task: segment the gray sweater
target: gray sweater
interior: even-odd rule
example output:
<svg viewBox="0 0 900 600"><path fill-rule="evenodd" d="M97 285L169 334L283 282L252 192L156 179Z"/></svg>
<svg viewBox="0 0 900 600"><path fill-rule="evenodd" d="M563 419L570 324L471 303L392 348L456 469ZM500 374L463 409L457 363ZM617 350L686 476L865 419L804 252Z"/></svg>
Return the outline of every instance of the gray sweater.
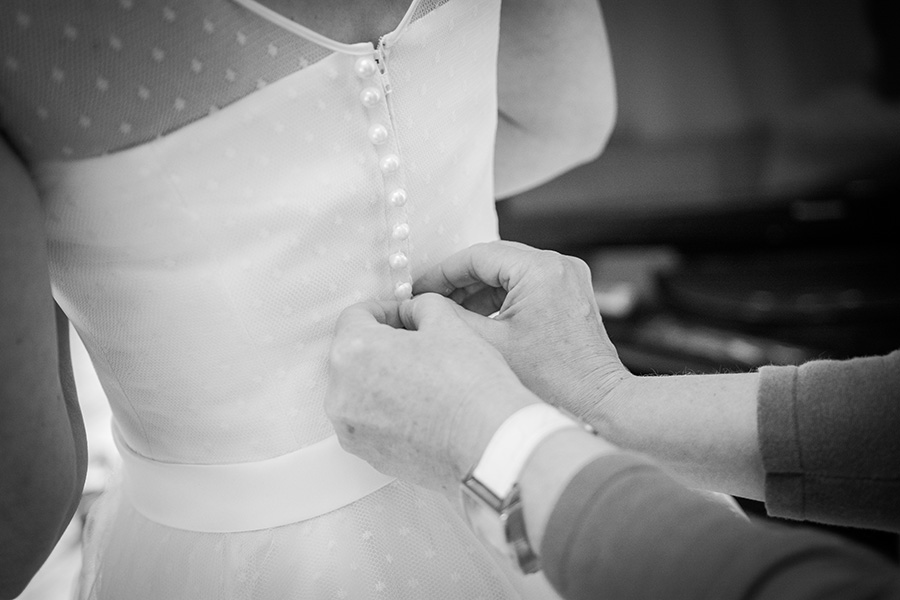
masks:
<svg viewBox="0 0 900 600"><path fill-rule="evenodd" d="M566 599L751 599L900 598L900 569L878 555L820 532L775 527L736 519L732 511L683 487L653 463L637 455L624 453L599 458L584 468L566 488L551 515L540 551L547 578ZM815 361L799 367L766 367L760 370L758 426L766 479L766 506L769 514L782 517L900 531L900 354L899 350L887 356L838 361Z"/></svg>

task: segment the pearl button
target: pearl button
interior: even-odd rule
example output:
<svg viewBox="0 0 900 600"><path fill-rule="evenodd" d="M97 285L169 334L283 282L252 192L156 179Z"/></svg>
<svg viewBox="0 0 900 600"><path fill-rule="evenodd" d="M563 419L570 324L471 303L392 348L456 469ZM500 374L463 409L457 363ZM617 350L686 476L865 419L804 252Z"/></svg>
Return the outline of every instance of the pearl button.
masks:
<svg viewBox="0 0 900 600"><path fill-rule="evenodd" d="M358 58L355 64L355 73L361 78L366 78L371 77L376 73L377 66L374 60L368 57Z"/></svg>
<svg viewBox="0 0 900 600"><path fill-rule="evenodd" d="M409 262L408 257L402 252L398 252L393 254L389 258L389 263L391 268L397 270L405 268Z"/></svg>
<svg viewBox="0 0 900 600"><path fill-rule="evenodd" d="M360 99L363 105L367 107L373 106L379 102L381 98L381 95L378 89L373 87L369 87L362 90L360 94Z"/></svg>
<svg viewBox="0 0 900 600"><path fill-rule="evenodd" d="M412 285L407 282L396 284L394 291L395 297L399 300L405 300L411 298L412 294Z"/></svg>
<svg viewBox="0 0 900 600"><path fill-rule="evenodd" d="M390 154L383 157L380 161L380 166L381 170L385 173L391 173L397 170L400 166L400 160L398 156L394 154Z"/></svg>
<svg viewBox="0 0 900 600"><path fill-rule="evenodd" d="M388 137L388 132L385 126L378 124L373 124L368 131L368 136L371 142L376 145L384 144Z"/></svg>
<svg viewBox="0 0 900 600"><path fill-rule="evenodd" d="M400 207L406 204L407 200L407 194L405 190L401 188L399 188L390 193L388 200L390 204L396 207Z"/></svg>
<svg viewBox="0 0 900 600"><path fill-rule="evenodd" d="M392 233L392 237L397 240L401 241L407 239L409 235L410 231L408 223L397 223L393 228Z"/></svg>

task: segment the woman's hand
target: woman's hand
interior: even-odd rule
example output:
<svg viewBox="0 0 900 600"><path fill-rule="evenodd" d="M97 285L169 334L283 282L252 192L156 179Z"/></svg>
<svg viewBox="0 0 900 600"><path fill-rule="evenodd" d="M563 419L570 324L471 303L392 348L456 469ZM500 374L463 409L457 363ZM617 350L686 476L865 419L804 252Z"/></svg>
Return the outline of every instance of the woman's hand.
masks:
<svg viewBox="0 0 900 600"><path fill-rule="evenodd" d="M414 292L435 292L448 296L474 312L458 311L458 316L500 351L521 381L541 399L566 409L593 425L605 439L622 448L638 451L657 459L692 486L738 494L750 498L761 498L764 477L757 434L756 409L757 374L690 375L663 377L635 377L625 369L605 331L595 301L588 267L580 260L506 241L473 246L452 256L420 278L414 285ZM486 316L498 311L494 319Z"/></svg>
<svg viewBox="0 0 900 600"><path fill-rule="evenodd" d="M623 366L604 328L595 300L589 269L582 260L509 242L495 242L472 246L450 257L414 282L414 293L435 292L449 297L471 311L457 313L465 322L498 349L521 381L541 399L566 409L596 425L604 405L616 403L612 398L623 394L634 378ZM486 317L496 312L495 319Z"/></svg>
<svg viewBox="0 0 900 600"><path fill-rule="evenodd" d="M469 328L461 316L465 311L445 298L428 293L400 304L371 302L348 307L339 318L330 356L331 382L324 406L343 448L363 458L381 472L432 488L455 494L459 482L478 459L497 427L517 408L540 401L524 388L496 350Z"/></svg>

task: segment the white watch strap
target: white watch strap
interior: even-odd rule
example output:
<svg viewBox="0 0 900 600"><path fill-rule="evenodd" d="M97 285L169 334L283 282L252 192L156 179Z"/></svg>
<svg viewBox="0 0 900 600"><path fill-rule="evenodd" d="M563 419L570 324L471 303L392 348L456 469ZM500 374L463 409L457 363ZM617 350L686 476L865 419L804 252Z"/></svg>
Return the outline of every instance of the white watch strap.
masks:
<svg viewBox="0 0 900 600"><path fill-rule="evenodd" d="M548 404L539 403L529 405L520 409L508 417L495 432L478 463L470 474L501 500L508 497L528 459L538 444L551 434L561 429L570 427L581 428L581 424Z"/></svg>

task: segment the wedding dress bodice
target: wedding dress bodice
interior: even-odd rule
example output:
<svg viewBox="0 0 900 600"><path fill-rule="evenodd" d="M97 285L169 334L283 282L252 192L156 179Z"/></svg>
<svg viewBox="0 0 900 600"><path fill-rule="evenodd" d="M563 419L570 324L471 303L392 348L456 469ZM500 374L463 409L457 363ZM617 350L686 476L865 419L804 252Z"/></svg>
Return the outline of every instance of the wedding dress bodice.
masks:
<svg viewBox="0 0 900 600"><path fill-rule="evenodd" d="M498 236L492 200L492 152L497 110L495 88L497 7L484 3L452 2L402 26L384 40L384 49L366 43L343 46L323 60L268 85L208 116L149 143L99 157L39 163L34 170L45 209L55 296L82 336L94 362L124 438L138 453L157 460L194 463L240 462L272 457L303 447L332 433L321 406L326 383L326 356L335 317L342 308L357 301L407 295L409 282L426 268L459 248Z"/></svg>

